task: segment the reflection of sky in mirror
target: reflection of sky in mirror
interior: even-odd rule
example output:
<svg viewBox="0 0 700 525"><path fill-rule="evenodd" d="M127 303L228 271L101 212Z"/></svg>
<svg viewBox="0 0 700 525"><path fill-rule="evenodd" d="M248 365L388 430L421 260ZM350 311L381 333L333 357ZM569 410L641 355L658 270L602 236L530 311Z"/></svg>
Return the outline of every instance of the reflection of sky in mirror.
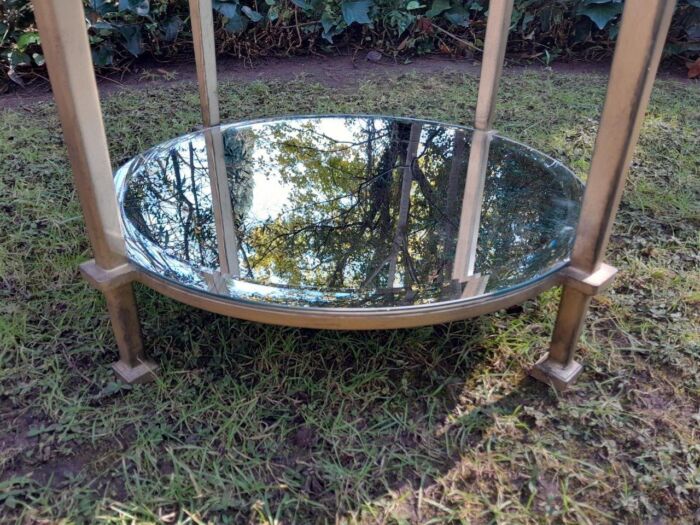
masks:
<svg viewBox="0 0 700 525"><path fill-rule="evenodd" d="M187 287L235 299L298 306L389 306L438 302L506 291L541 278L566 263L572 243L582 188L571 172L556 161L521 145L497 137L491 145L482 201L465 204L480 209L475 271L455 282L452 270L472 131L434 123L377 117L312 117L223 126L218 133L198 132L151 149L118 171L116 180L123 209L129 259L145 269ZM219 273L221 220L232 225L241 277ZM217 168L228 192L230 216L213 197L211 184ZM420 140L412 154L408 136L417 130ZM223 151L221 163L207 146Z"/></svg>
<svg viewBox="0 0 700 525"><path fill-rule="evenodd" d="M275 154L264 148L255 148L253 155L253 160L256 168L254 174L255 191L250 219L256 222L263 222L281 214L288 205L288 198L294 187L284 182L281 177ZM312 124L319 134L329 138L341 148L343 143L349 143L353 140L353 136L359 131L359 125L355 123L348 124L345 119L337 118L307 120L305 124ZM236 129L236 131L250 130L258 137L266 137L269 126L267 123L258 123ZM300 122L290 121L284 125L292 132L303 132L303 127ZM303 164L299 169L304 171Z"/></svg>

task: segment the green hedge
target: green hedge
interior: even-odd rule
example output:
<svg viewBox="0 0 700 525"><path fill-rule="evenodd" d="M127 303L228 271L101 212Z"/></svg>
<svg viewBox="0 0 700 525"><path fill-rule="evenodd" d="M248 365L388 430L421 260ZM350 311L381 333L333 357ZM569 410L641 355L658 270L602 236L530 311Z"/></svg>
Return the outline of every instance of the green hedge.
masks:
<svg viewBox="0 0 700 525"><path fill-rule="evenodd" d="M488 2L484 0L214 0L219 52L241 57L318 52L332 52L349 47L373 48L393 56L438 52L455 55L463 55L478 51L482 43ZM563 55L594 59L610 55L617 32L623 0L516 0L509 49L525 58L549 62ZM144 54L159 57L192 51L187 0L84 0L94 61L99 68L119 67ZM0 70L14 79L43 65L39 36L36 30L29 0L0 0ZM695 58L700 50L700 0L679 0L666 51L667 55Z"/></svg>

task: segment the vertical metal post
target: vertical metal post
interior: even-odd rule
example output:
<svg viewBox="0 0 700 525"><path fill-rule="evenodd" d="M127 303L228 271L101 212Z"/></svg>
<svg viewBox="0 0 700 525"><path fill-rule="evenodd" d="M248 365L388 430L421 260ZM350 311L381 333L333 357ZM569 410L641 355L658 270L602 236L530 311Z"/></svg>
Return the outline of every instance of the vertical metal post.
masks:
<svg viewBox="0 0 700 525"><path fill-rule="evenodd" d="M605 272L602 261L620 201L626 176L638 138L675 5L675 0L626 0L620 30L611 70L607 93L584 196L571 263L574 272L594 277ZM573 282L564 286L558 315L549 352L536 364L531 373L535 378L552 384L559 389L563 389L573 382L582 369L574 359L578 338L581 332L591 296Z"/></svg>
<svg viewBox="0 0 700 525"><path fill-rule="evenodd" d="M204 127L211 127L220 124L219 104L217 89L217 75L212 0L189 0L189 4L195 55L200 101Z"/></svg>
<svg viewBox="0 0 700 525"><path fill-rule="evenodd" d="M495 114L497 93L502 72L513 7L513 0L491 0L489 4L487 26L484 44L484 53L481 71L475 121L475 129L489 132L492 128Z"/></svg>
<svg viewBox="0 0 700 525"><path fill-rule="evenodd" d="M156 366L146 360L143 349L139 321L131 283L122 278L128 267L125 255L125 244L119 221L119 214L107 144L81 0L33 0L35 18L40 32L43 50L62 127L75 182L95 260L82 268L84 272L110 276L120 275L119 283L111 285L107 282L101 289L105 295L121 359L114 366L119 376L130 382L141 382L150 379Z"/></svg>
<svg viewBox="0 0 700 525"><path fill-rule="evenodd" d="M483 58L480 78L475 121L475 130L473 135L461 212L458 239L453 270L453 278L462 282L474 274L476 251L478 240L484 184L494 120L498 87L502 71L514 0L490 0Z"/></svg>
<svg viewBox="0 0 700 525"><path fill-rule="evenodd" d="M36 23L40 31L43 51L50 77L54 97L61 122L76 187L85 218L86 227L97 264L107 270L125 263L125 246L119 222L118 208L101 109L93 68L82 4L80 0L33 0Z"/></svg>
<svg viewBox="0 0 700 525"><path fill-rule="evenodd" d="M219 264L222 273L239 277L239 268L237 254L237 241L234 218L225 166L223 139L221 130L217 128L205 132L213 207L219 254ZM220 117L217 84L216 51L215 46L212 0L189 0L202 117L205 128L214 128L220 124Z"/></svg>
<svg viewBox="0 0 700 525"><path fill-rule="evenodd" d="M222 132L218 126L210 129L205 129L204 133L208 159L208 167L217 240L220 272L235 278L240 276L238 256L238 242L235 225L232 202L229 189L224 150L224 144Z"/></svg>
<svg viewBox="0 0 700 525"><path fill-rule="evenodd" d="M455 254L452 279L463 283L474 274L480 224L484 185L492 132L476 130L473 133L461 212L457 246Z"/></svg>

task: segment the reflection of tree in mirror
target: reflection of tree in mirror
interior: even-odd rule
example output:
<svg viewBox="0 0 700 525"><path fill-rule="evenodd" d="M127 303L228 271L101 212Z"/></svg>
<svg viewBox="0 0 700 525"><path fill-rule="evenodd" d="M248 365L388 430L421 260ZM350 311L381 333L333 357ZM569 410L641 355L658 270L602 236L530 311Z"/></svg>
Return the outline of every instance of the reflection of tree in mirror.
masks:
<svg viewBox="0 0 700 525"><path fill-rule="evenodd" d="M230 199L235 238L232 250L240 265L240 278L223 272L218 293L242 293L245 282L279 290L280 295L257 291L272 302L373 306L421 303L462 297L459 284L451 281L471 139L470 130L407 119L360 117L312 117L273 121L221 128L223 161L206 149L205 133L196 133L151 150L129 165L123 203L126 227L139 233L130 237L131 259L154 272L192 286L219 271L221 239L217 239L216 216L225 217L223 202L212 202L212 188L217 164L222 164L228 189L221 194ZM496 137L491 144L482 202L464 204L481 210L475 271L488 277L487 294L539 276L569 256L582 191L580 185L565 168L536 152Z"/></svg>
<svg viewBox="0 0 700 525"><path fill-rule="evenodd" d="M543 158L536 152L522 148L516 150L508 143L496 141L492 144L485 184L479 242L477 254L477 269L486 268L491 276L489 287L503 287L537 275L550 261L566 258L573 243L573 229L577 220L582 189L578 181L567 175L563 167ZM557 172L561 173L559 177L552 176Z"/></svg>
<svg viewBox="0 0 700 525"><path fill-rule="evenodd" d="M250 129L237 130L232 128L223 133L224 154L229 194L232 204L239 255L244 261L244 267L249 277L253 277L245 246L243 244L245 236L243 230L246 219L252 207L255 188L255 183L253 157L253 152L257 141L255 132Z"/></svg>
<svg viewBox="0 0 700 525"><path fill-rule="evenodd" d="M124 211L127 217L148 240L179 260L186 261L194 265L208 267L215 265L218 258L216 251L216 235L214 227L207 158L202 140L193 139L152 150L132 167L132 171L138 171L138 176L132 177L124 199Z"/></svg>
<svg viewBox="0 0 700 525"><path fill-rule="evenodd" d="M441 127L427 126L404 121L354 118L342 120L343 132L325 128L317 121L289 122L269 127L258 136L265 153L256 169L270 179L279 178L279 185L289 189L283 209L262 221L247 223L245 244L249 246L251 266L257 280L318 287L384 289L425 284L428 276L434 281L441 280L445 258L445 231L454 236L454 220L445 213L454 132ZM409 153L412 127L416 127L423 146L416 159ZM452 177L458 179L462 171L455 170ZM397 278L389 280L390 273L395 273ZM404 212L402 224L402 192ZM457 191L451 201L459 198Z"/></svg>
<svg viewBox="0 0 700 525"><path fill-rule="evenodd" d="M200 267L215 269L218 265L218 257L211 187L211 174L205 143L200 136L195 136L188 141L153 150L133 168L140 172L138 177L133 177L124 201L124 210L128 218L149 241L163 249L174 258ZM251 131L224 135L224 155L227 179L232 202L236 204L234 211L237 225L242 223L251 206L254 184L249 157L250 146L256 141Z"/></svg>
<svg viewBox="0 0 700 525"><path fill-rule="evenodd" d="M253 167L251 163L251 150L255 143L255 134L250 130L237 131L232 130L223 135L224 145L224 153L230 197L235 205L235 218L237 223L242 222L247 215L252 205L255 182L253 176Z"/></svg>

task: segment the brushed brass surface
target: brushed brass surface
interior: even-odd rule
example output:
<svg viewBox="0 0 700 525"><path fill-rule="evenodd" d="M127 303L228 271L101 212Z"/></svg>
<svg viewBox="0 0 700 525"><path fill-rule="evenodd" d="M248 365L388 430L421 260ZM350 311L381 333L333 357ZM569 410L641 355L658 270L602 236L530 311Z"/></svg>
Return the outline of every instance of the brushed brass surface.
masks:
<svg viewBox="0 0 700 525"><path fill-rule="evenodd" d="M502 72L513 7L513 0L490 0L488 8L487 27L484 42L484 51L481 70L475 120L475 129L489 132L492 128L495 115L498 86Z"/></svg>
<svg viewBox="0 0 700 525"><path fill-rule="evenodd" d="M152 361L147 360L133 367L128 367L123 361L118 361L112 364L112 368L118 379L128 384L144 384L155 381L157 377L158 366Z"/></svg>
<svg viewBox="0 0 700 525"><path fill-rule="evenodd" d="M171 298L189 305L216 313L236 318L269 324L320 329L343 330L369 330L417 327L466 319L493 312L533 298L561 282L560 274L556 272L535 282L503 294L461 299L428 305L378 308L316 308L302 307L294 308L246 302L234 302L179 286L139 269L137 280L158 292ZM482 286L486 283L481 276L475 276L475 286Z"/></svg>
<svg viewBox="0 0 700 525"><path fill-rule="evenodd" d="M492 0L489 5L489 9L480 77L475 118L475 127L472 139L461 212L456 254L453 269L453 278L463 280L474 273L481 215L481 201L483 196L485 176L489 157L490 145L494 135L493 124L495 116L498 87L501 77L513 6L513 0Z"/></svg>
<svg viewBox="0 0 700 525"><path fill-rule="evenodd" d="M565 284L580 291L585 294L593 296L596 295L608 287L613 281L618 272L616 268L602 262L595 272L589 274L570 265L562 271L562 276Z"/></svg>
<svg viewBox="0 0 700 525"><path fill-rule="evenodd" d="M583 370L582 364L573 361L565 365L559 363L548 358L546 353L529 371L530 376L542 382L551 386L560 392L566 391L574 382Z"/></svg>
<svg viewBox="0 0 700 525"><path fill-rule="evenodd" d="M609 79L607 94L595 145L575 243L572 255L572 266L585 272L592 273L596 271L604 256L621 197L625 180L647 107L672 15L676 4L675 0L626 0Z"/></svg>
<svg viewBox="0 0 700 525"><path fill-rule="evenodd" d="M123 264L126 260L124 255L125 249L119 221L119 215L101 109L94 74L82 2L78 0L33 0L34 15L41 35L42 47L73 173L74 181L81 205L89 238L96 261L102 267L107 269Z"/></svg>
<svg viewBox="0 0 700 525"><path fill-rule="evenodd" d="M573 383L580 371L574 357L592 295L610 283L616 272L614 268L602 263L621 197L625 179L637 141L675 5L675 0L626 0L609 81L607 93L590 169L570 265L564 275L565 283L549 352L530 372L533 377L551 383L560 390Z"/></svg>
<svg viewBox="0 0 700 525"><path fill-rule="evenodd" d="M216 53L214 35L212 0L189 0L189 6L198 82L203 123L206 128L220 124L219 106L217 86L217 72Z"/></svg>
<svg viewBox="0 0 700 525"><path fill-rule="evenodd" d="M475 272L476 257L481 219L482 203L490 146L494 133L475 129L473 133L464 192L461 210L459 230L453 270L453 279L464 280Z"/></svg>
<svg viewBox="0 0 700 525"><path fill-rule="evenodd" d="M215 225L218 248L218 256L221 272L237 278L240 274L239 262L237 254L238 250L237 233L235 225L224 153L224 143L222 133L219 127L204 129L204 136L206 145L210 178L211 182L212 206L215 219Z"/></svg>
<svg viewBox="0 0 700 525"><path fill-rule="evenodd" d="M83 266L82 270L90 282L104 293L120 357L119 369L123 371L122 378L130 382L147 380L142 370L126 373L146 362L137 311L131 283L133 275L125 257L125 244L120 224L118 207L98 93L94 74L82 0L33 0L32 4L41 39L52 88L63 130L72 170L95 260Z"/></svg>
<svg viewBox="0 0 700 525"><path fill-rule="evenodd" d="M141 329L132 284L128 283L104 291L113 330L119 351L119 360L113 367L121 379L129 383L144 383L154 379L157 366L146 358L141 333Z"/></svg>
<svg viewBox="0 0 700 525"><path fill-rule="evenodd" d="M94 259L81 264L79 268L84 278L96 289L103 292L131 282L135 280L136 275L134 266L128 262L110 269L105 269L97 265Z"/></svg>

